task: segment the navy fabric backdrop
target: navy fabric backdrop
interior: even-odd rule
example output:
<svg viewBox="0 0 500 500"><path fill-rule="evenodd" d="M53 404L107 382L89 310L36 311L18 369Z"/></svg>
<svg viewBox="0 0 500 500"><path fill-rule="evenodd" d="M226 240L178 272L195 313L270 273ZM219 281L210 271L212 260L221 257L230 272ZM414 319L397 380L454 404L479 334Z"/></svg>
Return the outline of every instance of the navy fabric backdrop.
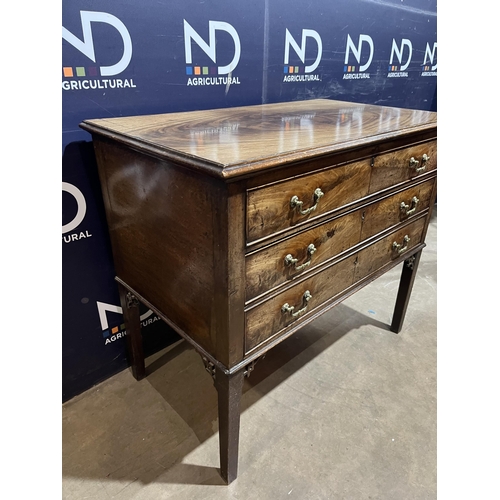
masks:
<svg viewBox="0 0 500 500"><path fill-rule="evenodd" d="M318 97L436 111L437 64L436 0L322 0L298 2L294 0L234 0L169 2L120 0L65 0L63 4L62 33L62 74L63 280L63 402L127 367L125 340L104 211L90 135L77 127L83 119L180 111L310 99ZM146 356L177 340L178 336L145 307L141 312Z"/></svg>

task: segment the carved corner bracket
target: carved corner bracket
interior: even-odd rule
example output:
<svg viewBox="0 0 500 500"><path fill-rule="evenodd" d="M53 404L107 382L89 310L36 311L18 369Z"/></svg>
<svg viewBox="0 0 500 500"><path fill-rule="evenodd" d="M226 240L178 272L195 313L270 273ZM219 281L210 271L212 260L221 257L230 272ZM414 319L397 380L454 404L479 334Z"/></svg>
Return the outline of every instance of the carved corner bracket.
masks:
<svg viewBox="0 0 500 500"><path fill-rule="evenodd" d="M126 297L126 305L128 309L129 309L133 307L137 307L139 304L139 302L135 295L130 292L127 292Z"/></svg>
<svg viewBox="0 0 500 500"><path fill-rule="evenodd" d="M211 361L203 354L199 353L204 365L205 369L211 376L215 385L216 373L216 368L215 364ZM250 363L244 367L244 376L249 377L252 372L253 372L258 361L265 358L265 354L257 358Z"/></svg>
<svg viewBox="0 0 500 500"><path fill-rule="evenodd" d="M405 266L412 270L414 269L414 265L416 258L415 256L411 256L411 257L405 260Z"/></svg>

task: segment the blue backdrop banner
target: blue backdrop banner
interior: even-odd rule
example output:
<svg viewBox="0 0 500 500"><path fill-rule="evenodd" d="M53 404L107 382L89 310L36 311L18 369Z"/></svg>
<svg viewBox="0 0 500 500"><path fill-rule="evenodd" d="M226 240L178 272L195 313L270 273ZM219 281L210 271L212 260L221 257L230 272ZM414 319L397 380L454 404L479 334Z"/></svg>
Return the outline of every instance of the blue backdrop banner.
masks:
<svg viewBox="0 0 500 500"><path fill-rule="evenodd" d="M62 109L63 305L63 402L127 367L125 333L114 273L111 252L96 166L90 135L79 128L79 123L85 119L194 110L318 98L325 98L436 111L437 63L436 0L322 0L297 2L293 0L235 0L170 2L119 0L64 0L62 21ZM141 315L146 355L152 354L180 338L155 315L144 307Z"/></svg>

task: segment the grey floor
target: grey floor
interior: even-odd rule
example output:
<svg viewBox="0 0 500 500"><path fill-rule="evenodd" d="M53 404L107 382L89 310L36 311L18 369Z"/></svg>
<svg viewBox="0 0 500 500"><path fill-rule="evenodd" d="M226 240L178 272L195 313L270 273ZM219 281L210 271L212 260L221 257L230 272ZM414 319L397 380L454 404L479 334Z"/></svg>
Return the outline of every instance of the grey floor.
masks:
<svg viewBox="0 0 500 500"><path fill-rule="evenodd" d="M401 268L397 267L306 327L270 352L245 382L242 404L239 471L238 480L226 487L219 475L216 392L199 356L182 340L147 359L148 377L137 383L127 369L63 405L63 466L62 491L64 500L103 499L137 500L184 499L246 499L267 500L364 499L403 500L436 498L436 314L437 212L435 208L403 329L399 336L389 331Z"/></svg>

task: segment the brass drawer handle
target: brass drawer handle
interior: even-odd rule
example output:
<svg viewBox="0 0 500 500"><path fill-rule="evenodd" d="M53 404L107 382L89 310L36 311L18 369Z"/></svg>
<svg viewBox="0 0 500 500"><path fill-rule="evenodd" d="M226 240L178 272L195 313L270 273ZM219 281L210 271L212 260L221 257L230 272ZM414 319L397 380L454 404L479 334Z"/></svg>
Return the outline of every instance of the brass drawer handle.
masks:
<svg viewBox="0 0 500 500"><path fill-rule="evenodd" d="M309 208L305 210L301 210L304 202L299 200L298 196L295 195L291 198L290 203L291 209L296 208L298 212L302 215L306 215L310 213L316 209L320 198L325 195L320 188L316 188L314 192L314 205Z"/></svg>
<svg viewBox="0 0 500 500"><path fill-rule="evenodd" d="M392 247L392 248L398 252L398 254L402 254L404 252L408 249L408 244L410 241L410 237L406 234L403 239L403 243L401 244L396 243L398 242L393 242Z"/></svg>
<svg viewBox="0 0 500 500"><path fill-rule="evenodd" d="M296 271L299 271L305 268L310 265L312 258L312 256L316 250L316 248L313 243L309 244L307 248L308 260L302 264L301 265L297 265L298 259L293 257L291 254L286 255L285 260L285 265L289 266L294 265Z"/></svg>
<svg viewBox="0 0 500 500"><path fill-rule="evenodd" d="M416 212L417 206L420 200L415 196L414 196L411 201L411 205L408 205L403 202L401 202L400 207L401 212L405 215L407 216L411 215Z"/></svg>
<svg viewBox="0 0 500 500"><path fill-rule="evenodd" d="M289 313L293 318L299 317L301 315L306 312L308 303L312 296L308 289L306 290L303 295L302 300L303 307L295 312L292 311L296 310L294 306L290 306L287 302L281 307L281 311L284 315L285 314Z"/></svg>
<svg viewBox="0 0 500 500"><path fill-rule="evenodd" d="M426 165L427 161L431 158L426 154L424 154L420 162L413 157L410 158L409 163L410 168L414 168L417 173L422 172L426 169ZM419 167L419 166L421 162L421 167Z"/></svg>

